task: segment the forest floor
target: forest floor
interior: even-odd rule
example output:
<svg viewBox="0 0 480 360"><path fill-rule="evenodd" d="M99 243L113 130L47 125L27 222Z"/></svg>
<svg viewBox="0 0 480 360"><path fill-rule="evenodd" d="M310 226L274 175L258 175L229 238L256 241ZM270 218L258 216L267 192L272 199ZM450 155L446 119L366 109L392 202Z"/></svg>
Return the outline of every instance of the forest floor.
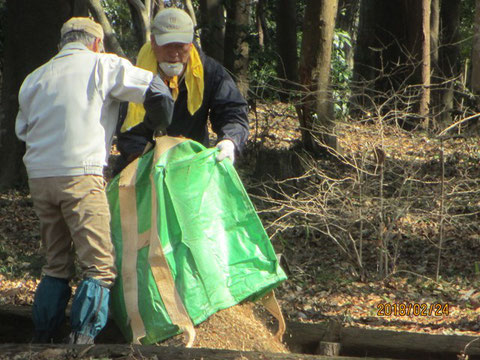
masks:
<svg viewBox="0 0 480 360"><path fill-rule="evenodd" d="M351 231L351 243L336 243L333 237L308 224L308 216L284 216L285 222L281 227L277 219L285 212L269 206L258 190L268 182L281 186L282 179L265 179L257 161L260 152L271 152L290 161L296 150L300 133L294 109L282 104L258 105L255 113L251 113L251 139L246 154L237 164L240 175L256 206L277 252L282 254L282 263L290 277L276 292L285 315L289 320L312 321L336 319L344 325L428 333L480 335L480 238L478 216L480 209L480 187L475 187L480 176L479 155L480 147L477 140L461 136L443 141L443 156L440 141L422 134L404 132L394 126L386 127L373 123L342 124L339 129L339 143L343 149L341 157L329 156L319 161L328 171L328 176L339 180L345 198L354 198L355 182L349 182L358 172L351 159L364 159L366 175L374 183L379 181L379 167L401 161L420 170L409 176L416 182L429 185L422 188L426 193L413 196L418 200L415 206L380 223L384 240L388 237L390 242L386 250L389 265L382 271L376 270L384 264L378 254L379 235L375 214L365 221L365 227L358 230L358 220ZM42 258L39 252L39 225L27 190L11 190L0 194L0 304L31 305L35 288L39 280ZM376 209L390 201L377 196L368 198L365 191L364 205ZM444 173L445 194L443 204L440 195L432 195L441 185L442 158L445 162ZM394 168L390 174L385 171L384 186L388 187L395 181L389 177L399 169ZM353 253L359 250L362 241L362 267ZM383 151L384 162L378 160L379 148ZM394 187L382 195L397 194ZM441 205L445 216L440 222L442 212L434 209ZM442 250L438 258L440 238Z"/></svg>

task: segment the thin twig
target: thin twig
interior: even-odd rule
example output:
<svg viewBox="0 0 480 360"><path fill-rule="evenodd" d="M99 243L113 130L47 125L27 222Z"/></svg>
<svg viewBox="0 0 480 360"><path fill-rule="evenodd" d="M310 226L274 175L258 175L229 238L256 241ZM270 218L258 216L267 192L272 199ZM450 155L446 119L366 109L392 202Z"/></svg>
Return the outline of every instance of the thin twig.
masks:
<svg viewBox="0 0 480 360"><path fill-rule="evenodd" d="M440 206L440 214L439 235L438 252L437 259L436 280L439 281L440 268L442 248L443 244L444 230L444 222L445 218L444 213L445 208L444 204L445 198L445 171L444 148L444 144L442 138L440 141L441 146L440 151L441 173L441 183Z"/></svg>
<svg viewBox="0 0 480 360"><path fill-rule="evenodd" d="M465 118L460 120L449 126L442 131L437 135L437 137L441 137L442 136L448 131L452 129L465 122L475 118L480 117L480 113L478 113Z"/></svg>

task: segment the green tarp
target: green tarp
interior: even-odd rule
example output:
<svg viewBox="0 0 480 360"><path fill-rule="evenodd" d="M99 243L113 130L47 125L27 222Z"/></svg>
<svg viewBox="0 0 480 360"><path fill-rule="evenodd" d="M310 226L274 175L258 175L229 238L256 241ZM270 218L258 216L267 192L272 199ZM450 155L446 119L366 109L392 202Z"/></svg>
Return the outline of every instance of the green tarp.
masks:
<svg viewBox="0 0 480 360"><path fill-rule="evenodd" d="M280 284L286 277L279 265L271 243L241 182L231 162L227 160L220 162L215 161L217 149L207 149L197 142L166 137L158 139L157 148L140 157L109 183L107 191L112 217L111 223L112 239L115 247L118 277L111 294L111 308L113 317L127 339L134 342L138 339L145 345L157 342L182 332L168 307L182 310L182 306L193 324L199 324L218 311L232 306L246 299L256 300ZM174 284L174 300L168 298L168 289L162 295L162 288L171 274ZM167 261L168 277L160 270L163 259ZM177 304L168 305L167 300Z"/></svg>

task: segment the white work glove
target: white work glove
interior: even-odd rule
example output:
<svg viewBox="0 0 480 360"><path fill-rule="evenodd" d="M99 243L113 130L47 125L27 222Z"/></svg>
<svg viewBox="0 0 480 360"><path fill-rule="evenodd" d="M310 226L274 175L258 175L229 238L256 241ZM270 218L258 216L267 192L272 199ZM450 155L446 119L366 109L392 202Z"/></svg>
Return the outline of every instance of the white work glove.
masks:
<svg viewBox="0 0 480 360"><path fill-rule="evenodd" d="M235 155L234 153L235 151L235 146L233 142L228 139L226 139L221 141L215 146L220 150L216 158L217 161L221 161L225 159L225 158L229 158L232 162L233 164Z"/></svg>

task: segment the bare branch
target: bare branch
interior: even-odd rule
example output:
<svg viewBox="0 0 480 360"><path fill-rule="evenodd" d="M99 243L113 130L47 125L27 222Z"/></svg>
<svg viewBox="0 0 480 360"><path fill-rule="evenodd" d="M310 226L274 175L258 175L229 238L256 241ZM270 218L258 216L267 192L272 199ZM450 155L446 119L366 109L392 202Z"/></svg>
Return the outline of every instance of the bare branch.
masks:
<svg viewBox="0 0 480 360"><path fill-rule="evenodd" d="M142 39L143 43L149 41L150 37L150 24L151 8L151 4L150 0L146 0L145 4L140 0L127 0L133 7L137 12L139 16L142 35Z"/></svg>
<svg viewBox="0 0 480 360"><path fill-rule="evenodd" d="M116 37L108 19L99 0L87 0L89 9L92 13L96 21L101 24L105 34L105 41L107 50L113 52L122 57L126 57L124 52Z"/></svg>

